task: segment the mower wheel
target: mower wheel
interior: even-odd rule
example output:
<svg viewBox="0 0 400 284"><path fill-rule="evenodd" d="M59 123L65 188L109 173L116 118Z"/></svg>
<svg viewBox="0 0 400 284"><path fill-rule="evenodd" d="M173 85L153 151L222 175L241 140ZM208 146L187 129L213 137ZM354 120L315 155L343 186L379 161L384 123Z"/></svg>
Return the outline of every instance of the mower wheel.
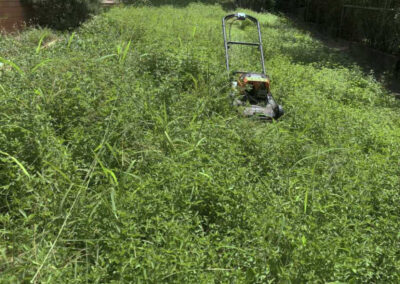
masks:
<svg viewBox="0 0 400 284"><path fill-rule="evenodd" d="M285 113L283 108L282 105L278 105L278 117L280 117L284 115L284 113Z"/></svg>

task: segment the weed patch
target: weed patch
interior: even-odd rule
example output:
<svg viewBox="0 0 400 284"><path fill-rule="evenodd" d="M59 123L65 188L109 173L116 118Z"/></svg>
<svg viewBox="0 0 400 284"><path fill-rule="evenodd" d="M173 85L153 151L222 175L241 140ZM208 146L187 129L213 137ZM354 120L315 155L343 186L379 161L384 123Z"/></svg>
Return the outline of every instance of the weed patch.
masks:
<svg viewBox="0 0 400 284"><path fill-rule="evenodd" d="M227 13L220 6L197 4L174 6L119 7L95 17L73 33L56 33L49 30L29 30L17 36L1 36L0 41L0 195L0 278L2 282L173 282L196 283L225 282L254 283L277 282L399 282L400 262L398 252L400 215L399 211L400 117L398 113L399 104L372 76L365 74L349 59L328 49L305 33L296 29L285 19L269 14L255 14L262 23L267 70L271 77L274 96L286 108L286 114L278 121L267 124L240 117L228 99L230 88L225 69L220 20ZM249 37L250 27L243 26L238 36ZM247 54L237 51L237 60L245 62ZM249 68L258 66L259 61L251 61Z"/></svg>

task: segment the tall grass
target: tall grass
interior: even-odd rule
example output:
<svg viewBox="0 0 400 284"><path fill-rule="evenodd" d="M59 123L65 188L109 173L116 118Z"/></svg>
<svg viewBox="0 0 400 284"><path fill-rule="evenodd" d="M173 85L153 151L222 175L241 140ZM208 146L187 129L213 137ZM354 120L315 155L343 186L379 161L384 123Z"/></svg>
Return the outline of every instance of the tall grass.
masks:
<svg viewBox="0 0 400 284"><path fill-rule="evenodd" d="M276 99L284 105L287 113L281 120L268 124L242 118L229 102L230 85L225 72L220 21L225 12L219 5L192 4L184 7L164 6L160 7L118 8L96 17L74 33L55 34L48 30L31 30L14 37L0 37L0 52L3 64L0 71L0 282L103 283L129 282L140 283L181 282L188 283L233 282L244 283L287 282L399 282L400 264L398 249L400 224L399 205L400 122L399 105L370 75L364 73L349 59L327 48L304 32L295 29L287 19L267 14L255 14L262 23L267 68L272 79L272 90ZM58 38L57 42L49 48L41 48L49 38ZM246 37L251 27L244 27L238 35Z"/></svg>

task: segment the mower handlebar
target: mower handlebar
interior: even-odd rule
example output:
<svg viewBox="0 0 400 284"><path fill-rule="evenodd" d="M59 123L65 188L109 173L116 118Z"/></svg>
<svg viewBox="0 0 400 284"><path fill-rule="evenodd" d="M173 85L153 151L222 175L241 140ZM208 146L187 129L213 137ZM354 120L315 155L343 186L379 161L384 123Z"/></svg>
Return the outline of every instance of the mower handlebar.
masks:
<svg viewBox="0 0 400 284"><path fill-rule="evenodd" d="M255 18L251 16L244 13L238 13L234 14L230 14L224 17L222 20L223 35L224 41L226 61L226 67L229 75L230 71L229 53L228 50L231 44L241 45L258 46L258 48L260 52L260 59L262 67L263 73L264 74L266 74L265 66L264 61L264 56L262 43L262 39L259 21ZM248 19L253 22L256 26L258 31L258 43L241 42L237 41L231 41L231 39L227 40L226 24L228 20L232 19L232 18L243 21L247 19Z"/></svg>

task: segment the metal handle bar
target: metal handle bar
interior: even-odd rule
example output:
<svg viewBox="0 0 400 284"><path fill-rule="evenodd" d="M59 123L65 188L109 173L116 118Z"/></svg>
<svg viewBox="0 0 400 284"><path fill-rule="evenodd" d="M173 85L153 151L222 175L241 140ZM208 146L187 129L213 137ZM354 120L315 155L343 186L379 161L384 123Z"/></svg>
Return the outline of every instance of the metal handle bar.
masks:
<svg viewBox="0 0 400 284"><path fill-rule="evenodd" d="M228 75L230 71L229 54L228 49L231 44L242 45L250 45L258 46L260 53L261 59L260 57L262 68L263 74L266 74L264 59L264 56L262 43L261 30L259 22L257 19L249 15L242 13L237 13L235 14L230 14L224 17L222 20L223 33L225 49L226 61L226 65L228 73ZM259 43L236 42L229 41L227 40L226 29L226 22L232 18L236 18L238 20L244 20L248 19L251 21L256 24L258 32Z"/></svg>

